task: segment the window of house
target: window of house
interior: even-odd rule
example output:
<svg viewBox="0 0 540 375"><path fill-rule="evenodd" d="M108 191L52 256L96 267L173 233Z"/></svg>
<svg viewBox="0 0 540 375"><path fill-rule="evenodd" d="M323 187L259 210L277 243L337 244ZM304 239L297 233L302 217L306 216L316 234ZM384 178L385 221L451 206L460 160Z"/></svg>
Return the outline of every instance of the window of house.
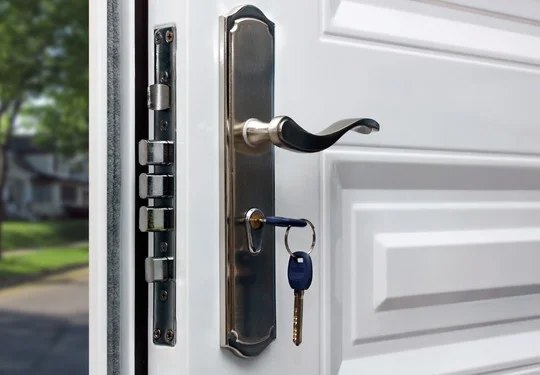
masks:
<svg viewBox="0 0 540 375"><path fill-rule="evenodd" d="M19 203L22 202L23 198L24 189L24 185L23 181L19 180L13 180L9 186L8 191L7 201L10 202L15 202Z"/></svg>
<svg viewBox="0 0 540 375"><path fill-rule="evenodd" d="M85 172L85 163L83 162L77 162L69 168L69 174L72 175L76 175L81 174Z"/></svg>
<svg viewBox="0 0 540 375"><path fill-rule="evenodd" d="M77 199L77 190L75 187L71 186L62 186L61 193L62 200L65 202L75 202Z"/></svg>
<svg viewBox="0 0 540 375"><path fill-rule="evenodd" d="M86 205L88 205L89 199L89 193L88 189L85 188L83 191L83 203Z"/></svg>
<svg viewBox="0 0 540 375"><path fill-rule="evenodd" d="M32 190L32 200L39 203L50 202L52 199L52 187L49 185L33 185Z"/></svg>

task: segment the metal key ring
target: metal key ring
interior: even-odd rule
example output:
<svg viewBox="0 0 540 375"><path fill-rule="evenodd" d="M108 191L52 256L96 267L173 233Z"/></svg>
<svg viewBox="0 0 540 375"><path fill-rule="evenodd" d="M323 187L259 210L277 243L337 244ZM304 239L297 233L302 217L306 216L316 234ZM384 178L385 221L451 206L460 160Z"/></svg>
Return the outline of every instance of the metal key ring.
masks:
<svg viewBox="0 0 540 375"><path fill-rule="evenodd" d="M312 242L311 246L307 252L306 252L308 255L311 254L316 243L316 234L314 226L309 220L305 219L301 219L301 220L305 220L306 223L308 223L312 230ZM291 256L295 257L289 246L288 240L289 232L292 227L293 226L288 226L285 233L285 246L287 251Z"/></svg>

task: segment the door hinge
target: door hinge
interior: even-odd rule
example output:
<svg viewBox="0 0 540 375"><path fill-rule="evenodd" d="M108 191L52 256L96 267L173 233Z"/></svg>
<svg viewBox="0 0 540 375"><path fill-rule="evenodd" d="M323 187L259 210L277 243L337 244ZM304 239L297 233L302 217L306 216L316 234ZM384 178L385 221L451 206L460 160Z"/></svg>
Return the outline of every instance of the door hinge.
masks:
<svg viewBox="0 0 540 375"><path fill-rule="evenodd" d="M177 339L175 262L176 252L176 231L174 218L176 206L175 194L176 190L176 179L174 155L176 128L176 111L175 94L176 90L175 39L176 29L170 26L154 29L154 83L148 86L147 97L148 110L154 111L153 122L150 126L149 133L154 135L152 140L139 140L138 160L141 165L147 166L148 170L139 176L139 198L148 200L147 206L139 207L139 230L149 233L150 255L145 262L145 280L153 285L153 343L157 345L174 346Z"/></svg>

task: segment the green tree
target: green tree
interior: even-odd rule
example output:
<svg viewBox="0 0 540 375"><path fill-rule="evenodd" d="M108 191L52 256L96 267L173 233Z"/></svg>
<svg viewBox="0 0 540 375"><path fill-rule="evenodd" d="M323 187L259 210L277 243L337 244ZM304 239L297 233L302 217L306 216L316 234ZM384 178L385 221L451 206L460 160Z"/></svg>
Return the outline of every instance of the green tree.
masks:
<svg viewBox="0 0 540 375"><path fill-rule="evenodd" d="M37 138L48 146L67 154L87 149L88 109L88 0L0 0L0 192L3 192L9 166L7 155L17 119L21 114L35 119ZM4 218L4 204L1 193L0 204L0 226Z"/></svg>

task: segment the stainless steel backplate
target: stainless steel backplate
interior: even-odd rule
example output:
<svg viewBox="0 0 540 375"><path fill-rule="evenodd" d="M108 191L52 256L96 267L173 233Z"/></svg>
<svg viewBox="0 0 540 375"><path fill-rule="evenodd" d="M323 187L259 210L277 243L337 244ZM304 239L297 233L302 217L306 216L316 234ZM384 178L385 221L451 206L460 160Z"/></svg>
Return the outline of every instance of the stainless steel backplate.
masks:
<svg viewBox="0 0 540 375"><path fill-rule="evenodd" d="M273 116L274 73L274 25L258 8L251 6L243 6L220 18L221 36L220 52L221 62L221 105L222 111L220 129L221 175L220 179L221 189L221 300L222 310L221 345L231 350L237 355L243 357L254 357L261 353L276 337L275 239L273 227L265 227L262 240L262 250L255 254L249 251L244 219L246 212L252 208L258 208L269 216L274 214L274 152L270 143L254 148L244 145L241 123L251 118L269 122Z"/></svg>

